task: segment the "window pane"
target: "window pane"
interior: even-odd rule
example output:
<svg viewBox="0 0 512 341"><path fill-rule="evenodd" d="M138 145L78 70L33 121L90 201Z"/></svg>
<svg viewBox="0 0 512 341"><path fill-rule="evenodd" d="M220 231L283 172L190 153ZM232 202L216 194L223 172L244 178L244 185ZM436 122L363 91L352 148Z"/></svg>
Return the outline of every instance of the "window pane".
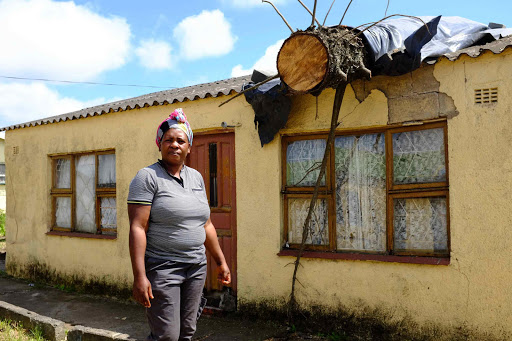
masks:
<svg viewBox="0 0 512 341"><path fill-rule="evenodd" d="M394 251L417 251L443 253L448 252L447 239L447 209L445 197L433 197L429 198L420 198L394 199Z"/></svg>
<svg viewBox="0 0 512 341"><path fill-rule="evenodd" d="M299 186L303 187L308 186L315 186L324 154L326 143L326 141L321 139L314 140L308 140L296 141L289 144L287 148L287 186ZM321 185L325 185L325 175L322 180Z"/></svg>
<svg viewBox="0 0 512 341"><path fill-rule="evenodd" d="M116 198L102 197L100 201L101 223L101 228L114 229L117 227L116 204Z"/></svg>
<svg viewBox="0 0 512 341"><path fill-rule="evenodd" d="M71 162L69 158L64 158L60 159L54 159L55 165L55 180L54 184L56 188L70 188L71 184L71 179L70 168Z"/></svg>
<svg viewBox="0 0 512 341"><path fill-rule="evenodd" d="M116 187L116 159L115 154L99 154L98 157L98 187L107 187L109 188Z"/></svg>
<svg viewBox="0 0 512 341"><path fill-rule="evenodd" d="M422 183L441 182L446 181L445 152L444 145L444 128L432 129L397 133L393 134L393 158L394 180L394 184L407 184Z"/></svg>
<svg viewBox="0 0 512 341"><path fill-rule="evenodd" d="M288 217L289 215L288 224L288 243L299 244L302 242L302 233L304 225L309 209L311 198L288 198ZM328 229L328 201L325 199L318 199L311 220L308 236L306 240L306 244L319 245L329 245Z"/></svg>
<svg viewBox="0 0 512 341"><path fill-rule="evenodd" d="M386 187L385 142L384 133L377 134L358 136L344 136L335 138L335 170L336 192L336 215L337 249L342 250L371 251L386 251Z"/></svg>
<svg viewBox="0 0 512 341"><path fill-rule="evenodd" d="M0 185L4 185L5 183L5 171L6 173L5 163L0 163Z"/></svg>
<svg viewBox="0 0 512 341"><path fill-rule="evenodd" d="M96 231L95 216L95 155L87 155L76 158L76 220L76 231L95 233Z"/></svg>
<svg viewBox="0 0 512 341"><path fill-rule="evenodd" d="M57 227L66 228L71 228L71 197L56 197L55 200L55 223Z"/></svg>

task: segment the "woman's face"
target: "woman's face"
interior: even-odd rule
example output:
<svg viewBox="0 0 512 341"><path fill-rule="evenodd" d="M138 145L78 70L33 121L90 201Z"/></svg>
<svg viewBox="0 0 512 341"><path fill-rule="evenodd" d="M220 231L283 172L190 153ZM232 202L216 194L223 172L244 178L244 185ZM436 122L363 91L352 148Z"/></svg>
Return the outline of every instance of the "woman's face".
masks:
<svg viewBox="0 0 512 341"><path fill-rule="evenodd" d="M180 129L171 128L166 131L162 138L160 146L161 156L162 154L162 160L171 165L180 165L184 164L187 156L190 152L190 146L187 135Z"/></svg>

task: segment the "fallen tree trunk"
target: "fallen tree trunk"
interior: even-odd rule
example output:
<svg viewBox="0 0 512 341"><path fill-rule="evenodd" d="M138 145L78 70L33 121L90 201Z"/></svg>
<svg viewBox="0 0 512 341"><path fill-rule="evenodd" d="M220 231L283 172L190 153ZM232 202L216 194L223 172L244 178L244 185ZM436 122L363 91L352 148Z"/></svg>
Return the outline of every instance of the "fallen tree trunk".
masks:
<svg viewBox="0 0 512 341"><path fill-rule="evenodd" d="M283 44L279 52L277 60L277 68L282 81L290 88L296 92L318 94L326 88L337 88L338 84L364 77L370 77L371 73L366 67L366 51L361 39L345 26L310 28L305 31L298 31L292 34Z"/></svg>

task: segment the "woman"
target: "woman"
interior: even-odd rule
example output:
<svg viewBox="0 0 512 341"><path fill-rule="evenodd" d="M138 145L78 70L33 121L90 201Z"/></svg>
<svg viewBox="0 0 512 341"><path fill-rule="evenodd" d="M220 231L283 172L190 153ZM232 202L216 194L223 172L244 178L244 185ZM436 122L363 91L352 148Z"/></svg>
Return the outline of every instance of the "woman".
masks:
<svg viewBox="0 0 512 341"><path fill-rule="evenodd" d="M206 276L206 263L205 246L218 265L219 281L226 286L231 282L230 272L218 242L216 231L210 219L210 211L205 190L204 182L200 173L184 164L192 144L193 134L184 112L179 107L157 129L156 143L161 153L161 160L139 171L130 184L128 200L128 210L130 222L130 253L134 278L133 293L135 300L145 306L150 329L149 340L191 340L196 328L199 307L202 302L202 292Z"/></svg>

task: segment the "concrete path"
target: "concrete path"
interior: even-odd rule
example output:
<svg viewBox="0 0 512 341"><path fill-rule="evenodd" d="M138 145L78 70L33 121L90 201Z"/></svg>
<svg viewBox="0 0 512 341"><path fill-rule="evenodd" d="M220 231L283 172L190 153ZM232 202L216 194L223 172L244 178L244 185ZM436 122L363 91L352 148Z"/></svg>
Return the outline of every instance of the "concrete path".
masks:
<svg viewBox="0 0 512 341"><path fill-rule="evenodd" d="M68 340L113 340L117 339L130 340L144 340L148 332L148 328L144 313L144 308L132 302L96 296L64 292L48 286L35 285L29 282L12 278L4 275L0 275L0 318L6 318L22 320L25 325L40 325L46 328L63 330L55 334L47 333L49 338L60 340L67 336ZM202 316L199 322L195 340L215 341L220 340L255 340L265 340L284 333L284 326L258 321L250 321L241 319L236 316L221 317L211 316Z"/></svg>

